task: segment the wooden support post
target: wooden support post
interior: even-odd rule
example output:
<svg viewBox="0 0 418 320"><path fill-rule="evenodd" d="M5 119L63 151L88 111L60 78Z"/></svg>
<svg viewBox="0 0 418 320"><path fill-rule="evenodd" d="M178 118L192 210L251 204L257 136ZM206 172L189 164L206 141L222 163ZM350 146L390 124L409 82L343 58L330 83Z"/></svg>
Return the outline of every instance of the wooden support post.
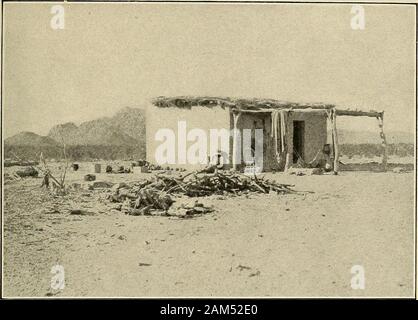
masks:
<svg viewBox="0 0 418 320"><path fill-rule="evenodd" d="M235 113L234 111L233 116L233 126L234 124L233 133L233 157L232 162L234 171L235 170L237 170L238 166L238 162L240 162L241 158L239 153L241 152L241 145L237 145L242 143L240 138L238 142L239 134L239 130L237 126L239 118L241 114L239 113Z"/></svg>
<svg viewBox="0 0 418 320"><path fill-rule="evenodd" d="M334 166L333 170L335 175L337 175L339 171L339 150L338 137L336 121L336 109L332 110L331 118L332 126L332 130L334 149Z"/></svg>
<svg viewBox="0 0 418 320"><path fill-rule="evenodd" d="M386 171L387 163L387 143L383 128L383 111L379 117L377 117L377 118L379 122L379 127L380 135L382 142L383 153L382 158L382 170L385 171Z"/></svg>
<svg viewBox="0 0 418 320"><path fill-rule="evenodd" d="M288 149L286 152L286 159L284 171L286 172L290 169L291 165L291 155Z"/></svg>
<svg viewBox="0 0 418 320"><path fill-rule="evenodd" d="M289 147L290 144L288 140L289 136L288 131L289 133L289 121L288 123L289 115L289 111L283 111L281 115L281 127L285 127L284 128L283 132L285 133L283 137L281 133L281 147L285 146L284 147L284 149L286 154L284 171L287 172L291 167L293 149L291 154ZM292 144L291 143L292 147L293 148L293 142Z"/></svg>

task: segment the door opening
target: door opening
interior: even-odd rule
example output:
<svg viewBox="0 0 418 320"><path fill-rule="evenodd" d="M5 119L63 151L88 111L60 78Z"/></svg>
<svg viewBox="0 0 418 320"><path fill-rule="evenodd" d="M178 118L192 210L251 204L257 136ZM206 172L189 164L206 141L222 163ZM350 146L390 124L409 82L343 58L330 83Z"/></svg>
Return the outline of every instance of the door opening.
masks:
<svg viewBox="0 0 418 320"><path fill-rule="evenodd" d="M305 122L303 121L293 121L293 163L297 163L299 158L301 158L301 160L304 160L304 146L305 126Z"/></svg>

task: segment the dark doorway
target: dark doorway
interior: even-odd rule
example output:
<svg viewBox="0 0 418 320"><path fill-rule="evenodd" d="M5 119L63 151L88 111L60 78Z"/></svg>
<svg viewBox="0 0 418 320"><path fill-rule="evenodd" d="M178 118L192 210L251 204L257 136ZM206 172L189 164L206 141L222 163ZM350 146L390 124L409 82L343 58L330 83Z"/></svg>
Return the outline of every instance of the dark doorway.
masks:
<svg viewBox="0 0 418 320"><path fill-rule="evenodd" d="M303 161L304 159L304 146L305 126L305 122L303 121L294 121L293 124L293 163L297 163L297 162L300 157Z"/></svg>

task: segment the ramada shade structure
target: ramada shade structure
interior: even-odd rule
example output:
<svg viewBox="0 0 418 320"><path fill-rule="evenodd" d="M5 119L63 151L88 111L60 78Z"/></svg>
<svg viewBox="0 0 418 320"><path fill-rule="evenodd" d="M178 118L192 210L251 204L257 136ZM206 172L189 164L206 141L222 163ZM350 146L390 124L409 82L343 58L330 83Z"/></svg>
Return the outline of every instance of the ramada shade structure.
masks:
<svg viewBox="0 0 418 320"><path fill-rule="evenodd" d="M300 103L271 99L258 99L254 98L250 99L241 98L219 97L210 97L206 96L202 97L189 96L167 97L159 96L152 101L154 105L161 108L176 107L180 108L203 107L216 107L229 108L233 115L234 119L234 129L236 127L240 113L271 113L276 110L323 113L327 115L332 125L334 156L334 172L337 173L339 166L339 158L338 137L336 123L336 116L358 116L373 117L377 119L379 127L383 150L382 166L385 171L387 160L386 148L387 144L383 128L384 111L376 111L374 110L364 111L356 109L339 109L335 104L317 103ZM235 146L235 135L234 137L234 148Z"/></svg>

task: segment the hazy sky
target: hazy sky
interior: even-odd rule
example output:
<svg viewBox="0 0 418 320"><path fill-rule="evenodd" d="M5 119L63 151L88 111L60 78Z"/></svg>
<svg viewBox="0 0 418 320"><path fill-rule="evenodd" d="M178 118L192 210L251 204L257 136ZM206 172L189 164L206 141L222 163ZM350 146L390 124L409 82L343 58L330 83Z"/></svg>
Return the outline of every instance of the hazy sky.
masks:
<svg viewBox="0 0 418 320"><path fill-rule="evenodd" d="M52 3L4 3L4 116L6 137L23 130L46 134L54 124L71 121L75 123L113 114L124 106L143 107L153 97L163 95L202 95L274 98L293 101L328 102L351 108L385 110L385 128L391 131L414 131L415 112L415 6L365 6L366 30L351 30L351 5L229 4L65 4L65 30L53 30L50 25ZM343 118L337 122L348 129L377 130L376 119Z"/></svg>

